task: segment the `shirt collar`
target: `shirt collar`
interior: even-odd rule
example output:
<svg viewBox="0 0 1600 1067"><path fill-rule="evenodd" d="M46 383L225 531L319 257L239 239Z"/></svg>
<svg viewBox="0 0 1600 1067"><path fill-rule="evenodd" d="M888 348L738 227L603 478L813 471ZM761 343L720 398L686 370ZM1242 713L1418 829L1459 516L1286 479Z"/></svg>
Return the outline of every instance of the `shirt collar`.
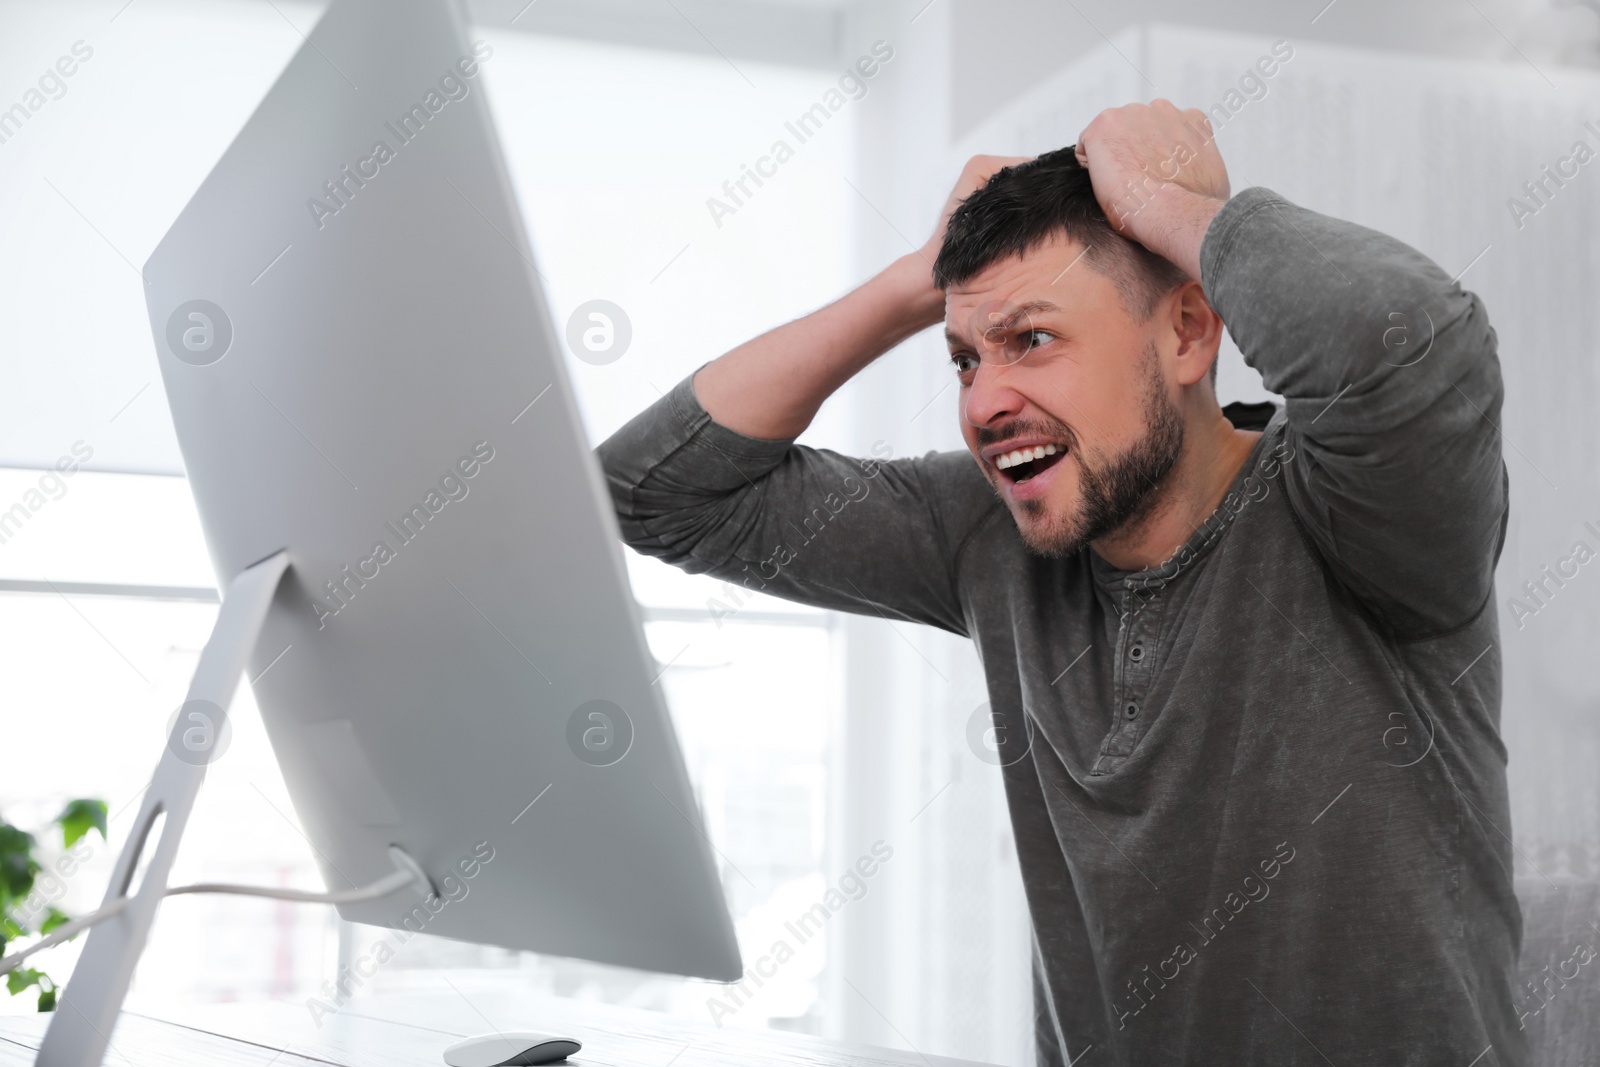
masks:
<svg viewBox="0 0 1600 1067"><path fill-rule="evenodd" d="M1272 440L1282 435L1283 410L1271 404L1229 404L1224 411L1237 428L1264 430L1230 484L1219 505L1196 529L1181 547L1162 563L1150 568L1132 571L1119 569L1105 560L1089 546L1085 547L1095 581L1103 590L1114 594L1127 590L1160 588L1194 566L1213 548L1238 514L1251 501L1244 491L1244 483L1259 467Z"/></svg>

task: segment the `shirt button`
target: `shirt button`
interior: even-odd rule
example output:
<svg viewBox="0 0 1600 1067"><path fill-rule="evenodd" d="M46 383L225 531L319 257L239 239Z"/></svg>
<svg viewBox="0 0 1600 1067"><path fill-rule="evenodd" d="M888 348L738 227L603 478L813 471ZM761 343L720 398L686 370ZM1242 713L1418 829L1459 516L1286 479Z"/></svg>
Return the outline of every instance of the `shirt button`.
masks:
<svg viewBox="0 0 1600 1067"><path fill-rule="evenodd" d="M1124 714L1128 719L1132 719L1136 717L1138 712L1138 706L1135 702L1129 701L1124 708Z"/></svg>
<svg viewBox="0 0 1600 1067"><path fill-rule="evenodd" d="M1141 645L1134 645L1129 651L1129 657L1136 662L1142 660L1144 656L1144 651Z"/></svg>

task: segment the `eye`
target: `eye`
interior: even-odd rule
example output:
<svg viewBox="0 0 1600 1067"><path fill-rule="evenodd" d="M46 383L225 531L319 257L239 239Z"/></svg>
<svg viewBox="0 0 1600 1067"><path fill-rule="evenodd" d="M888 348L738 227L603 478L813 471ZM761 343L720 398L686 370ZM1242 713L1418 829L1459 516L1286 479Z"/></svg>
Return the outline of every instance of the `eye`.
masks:
<svg viewBox="0 0 1600 1067"><path fill-rule="evenodd" d="M1030 350L1055 339L1054 335L1044 330L1028 330L1021 337L1026 348Z"/></svg>
<svg viewBox="0 0 1600 1067"><path fill-rule="evenodd" d="M981 363L978 357L968 352L954 352L949 358L959 377L965 377L975 372Z"/></svg>

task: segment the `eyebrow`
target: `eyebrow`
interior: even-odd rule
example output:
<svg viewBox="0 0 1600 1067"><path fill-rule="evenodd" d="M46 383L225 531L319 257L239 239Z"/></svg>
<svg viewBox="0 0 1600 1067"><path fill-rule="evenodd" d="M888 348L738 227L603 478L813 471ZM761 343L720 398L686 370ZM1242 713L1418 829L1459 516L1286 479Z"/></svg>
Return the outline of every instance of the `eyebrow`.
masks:
<svg viewBox="0 0 1600 1067"><path fill-rule="evenodd" d="M1062 310L1059 306L1047 300L1034 300L1015 307L1004 319L985 329L999 329L1008 331L1015 327L1018 322L1034 314L1048 314L1058 312ZM960 343L964 340L950 327L945 328L945 337L947 344Z"/></svg>

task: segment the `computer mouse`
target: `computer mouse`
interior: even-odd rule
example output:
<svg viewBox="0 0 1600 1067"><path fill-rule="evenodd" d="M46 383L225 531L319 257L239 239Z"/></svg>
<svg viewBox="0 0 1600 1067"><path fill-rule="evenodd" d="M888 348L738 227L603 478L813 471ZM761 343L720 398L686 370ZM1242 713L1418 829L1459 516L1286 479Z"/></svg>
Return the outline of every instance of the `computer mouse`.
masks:
<svg viewBox="0 0 1600 1067"><path fill-rule="evenodd" d="M560 1061L581 1050L581 1043L573 1039L540 1033L521 1031L508 1031L467 1038L444 1049L444 1062L451 1067L528 1067Z"/></svg>

